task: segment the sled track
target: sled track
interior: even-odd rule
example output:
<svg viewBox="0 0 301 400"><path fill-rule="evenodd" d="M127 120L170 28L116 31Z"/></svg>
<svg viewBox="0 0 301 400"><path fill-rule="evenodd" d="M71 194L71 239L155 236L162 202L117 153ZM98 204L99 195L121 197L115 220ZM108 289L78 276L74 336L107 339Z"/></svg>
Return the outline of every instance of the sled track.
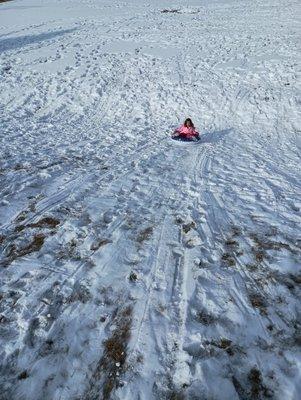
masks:
<svg viewBox="0 0 301 400"><path fill-rule="evenodd" d="M40 200L35 206L36 211L33 215L21 222L24 224L27 224L37 222L38 218L46 212L48 212L55 208L58 205L62 203L73 193L79 188L81 192L85 190L85 186L90 183L90 178L96 176L89 171L88 173L72 179L66 183L64 188L53 194L49 196L45 199ZM121 163L125 172L121 174L110 170L104 173L100 178L100 182L103 182L107 178L113 174L118 176L114 180L121 179L129 173L129 167L134 160L138 163L145 157L145 153L140 153L146 149L153 149L158 145L155 141L151 146L147 143L134 150L130 158L126 157L126 164ZM5 231L15 226L11 223L8 223L1 226L1 230ZM116 156L116 160L112 162L112 165L118 164L118 159ZM109 184L111 184L115 181L110 179ZM82 187L83 182L88 182ZM137 154L138 156L138 162L137 159Z"/></svg>

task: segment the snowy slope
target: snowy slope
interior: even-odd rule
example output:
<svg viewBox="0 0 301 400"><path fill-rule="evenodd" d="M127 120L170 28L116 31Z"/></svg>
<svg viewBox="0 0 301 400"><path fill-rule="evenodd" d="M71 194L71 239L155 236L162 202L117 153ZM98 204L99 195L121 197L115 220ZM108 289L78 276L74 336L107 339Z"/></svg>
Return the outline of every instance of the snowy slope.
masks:
<svg viewBox="0 0 301 400"><path fill-rule="evenodd" d="M298 400L301 392L301 313L300 302L301 262L300 83L300 35L299 2L279 0L162 1L156 0L16 0L0 4L0 311L0 400L39 400L99 399L132 400L175 399L224 400L276 399ZM168 135L189 115L203 135L201 143L194 144L173 142Z"/></svg>

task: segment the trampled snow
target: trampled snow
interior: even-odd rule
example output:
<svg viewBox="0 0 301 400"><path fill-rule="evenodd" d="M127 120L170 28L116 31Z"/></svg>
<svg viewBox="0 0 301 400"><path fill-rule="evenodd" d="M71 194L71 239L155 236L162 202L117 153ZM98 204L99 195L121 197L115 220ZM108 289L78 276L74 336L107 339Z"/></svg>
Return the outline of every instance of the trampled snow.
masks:
<svg viewBox="0 0 301 400"><path fill-rule="evenodd" d="M129 400L198 399L203 400L300 399L301 387L300 256L301 252L300 93L300 26L298 1L194 0L181 1L153 0L15 0L0 3L0 283L0 399L36 400L107 399ZM199 143L172 142L169 135L187 117L191 117L203 137Z"/></svg>

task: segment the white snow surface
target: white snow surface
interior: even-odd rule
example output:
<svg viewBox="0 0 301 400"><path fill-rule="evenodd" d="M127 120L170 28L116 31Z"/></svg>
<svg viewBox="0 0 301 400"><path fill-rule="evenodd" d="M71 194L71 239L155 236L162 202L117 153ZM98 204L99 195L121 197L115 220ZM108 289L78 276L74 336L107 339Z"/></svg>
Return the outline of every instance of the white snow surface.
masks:
<svg viewBox="0 0 301 400"><path fill-rule="evenodd" d="M191 399L208 400L301 399L301 358L300 257L301 253L300 92L300 3L296 0L174 0L15 0L0 4L0 387L0 400L77 400L112 399L116 400ZM187 117L191 117L203 137L200 143L184 143L172 141L169 134Z"/></svg>

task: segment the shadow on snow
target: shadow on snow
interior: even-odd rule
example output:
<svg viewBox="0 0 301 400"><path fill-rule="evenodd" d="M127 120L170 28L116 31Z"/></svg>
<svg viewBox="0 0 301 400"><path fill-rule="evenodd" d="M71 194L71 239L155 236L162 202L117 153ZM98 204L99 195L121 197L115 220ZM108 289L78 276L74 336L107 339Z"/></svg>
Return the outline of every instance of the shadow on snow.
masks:
<svg viewBox="0 0 301 400"><path fill-rule="evenodd" d="M40 42L49 40L72 32L75 31L75 28L71 28L73 29L62 30L45 33L43 33L36 35L30 35L18 37L9 38L1 40L0 43L0 54L6 51L10 51L11 50L16 49L32 44L38 43Z"/></svg>
<svg viewBox="0 0 301 400"><path fill-rule="evenodd" d="M230 128L219 131L209 132L205 132L205 133L201 135L201 138L200 143L217 143L224 139L225 137L233 131L233 128Z"/></svg>

